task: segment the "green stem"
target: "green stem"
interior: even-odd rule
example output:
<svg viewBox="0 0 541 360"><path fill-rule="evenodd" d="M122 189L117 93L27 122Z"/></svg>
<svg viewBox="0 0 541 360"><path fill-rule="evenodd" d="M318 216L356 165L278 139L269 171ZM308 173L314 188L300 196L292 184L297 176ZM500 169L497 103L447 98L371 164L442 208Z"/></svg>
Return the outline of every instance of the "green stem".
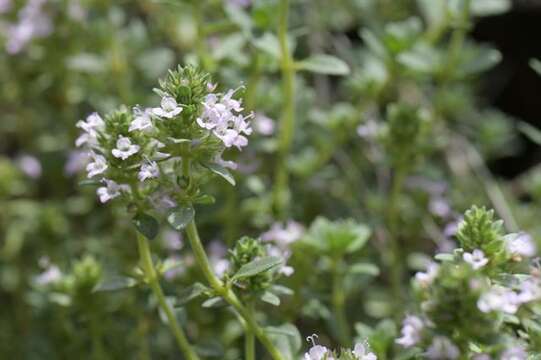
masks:
<svg viewBox="0 0 541 360"><path fill-rule="evenodd" d="M245 360L255 360L255 336L254 334L248 326L246 326L245 333ZM253 314L254 312L254 307L253 302L250 302L247 306L249 312Z"/></svg>
<svg viewBox="0 0 541 360"><path fill-rule="evenodd" d="M401 247L397 230L398 224L398 199L403 186L403 184L406 173L403 168L399 167L395 171L392 182L391 190L389 198L388 211L388 215L387 219L390 244L390 281L394 299L397 305L399 305L403 297L402 286L402 280L403 266L401 258Z"/></svg>
<svg viewBox="0 0 541 360"><path fill-rule="evenodd" d="M287 35L288 23L289 0L280 0L279 17L278 38L280 47L281 57L280 65L282 74L283 96L283 111L280 123L278 157L275 172L275 178L274 199L275 207L278 217L284 218L288 210L289 197L288 180L287 157L290 151L293 138L294 130L295 100L294 90L295 84L295 71L294 62L288 47Z"/></svg>
<svg viewBox="0 0 541 360"><path fill-rule="evenodd" d="M190 345L184 332L180 326L170 306L167 302L164 294L159 282L157 274L152 261L148 240L142 235L138 233L137 237L142 267L149 285L157 299L160 307L165 314L167 318L169 326L174 335L178 345L185 358L189 360L199 360L198 356Z"/></svg>
<svg viewBox="0 0 541 360"><path fill-rule="evenodd" d="M203 246L200 239L195 222L193 220L186 226L186 232L197 263L211 287L220 296L236 310L246 323L246 325L259 340L267 350L274 360L283 360L284 358L261 327L260 327L251 311L244 306L232 290L224 285L222 281L214 274Z"/></svg>
<svg viewBox="0 0 541 360"><path fill-rule="evenodd" d="M345 295L343 290L342 281L343 277L341 271L341 263L339 259L334 260L332 269L333 273L332 296L332 302L335 319L337 324L338 336L342 346L349 346L351 341L351 336L345 311Z"/></svg>

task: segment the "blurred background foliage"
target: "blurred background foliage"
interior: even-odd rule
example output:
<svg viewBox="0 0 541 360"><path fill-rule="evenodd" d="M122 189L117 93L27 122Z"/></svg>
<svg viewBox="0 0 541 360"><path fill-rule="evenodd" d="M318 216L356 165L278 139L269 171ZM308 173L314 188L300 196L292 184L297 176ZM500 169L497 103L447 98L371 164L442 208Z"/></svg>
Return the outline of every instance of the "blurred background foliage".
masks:
<svg viewBox="0 0 541 360"><path fill-rule="evenodd" d="M210 72L220 88L233 88L244 82L245 107L256 112L255 133L248 148L238 156L237 187L220 182L210 186L217 203L198 212L203 238L217 259L243 235L258 236L278 220L293 219L311 230L306 240L294 244L290 261L296 272L284 282L295 291L283 299L279 309L265 305L263 315L271 324L294 323L302 334L328 334L321 341L348 346L354 336L368 337L381 359L391 355L397 326L385 318L394 315L388 278L379 269L394 261L388 247L390 235L399 239L407 273L412 274L434 250L452 247L452 229L459 215L473 203L494 207L509 231L524 230L540 240L541 160L538 99L541 82L528 62L541 54L537 38L541 8L535 1L472 0L469 8L460 0L380 0L292 1L288 38L294 59L309 59L297 66L295 97L295 136L287 159L277 157L277 128L283 104L277 31L278 0L132 1L82 0L0 1L0 225L0 353L13 359L122 358L178 358L169 332L154 313L156 304L144 289L137 287L115 292L92 292L103 278L132 273L137 260L133 231L121 207L98 206L93 188L79 185L86 155L75 150L76 122L94 110L102 114L122 104L156 104L160 99L151 95L159 77L176 64L196 64ZM178 316L203 354L229 360L240 357L242 328L226 310L208 311L197 300L179 308ZM181 266L163 284L172 297L201 277L179 235L165 230L153 246L158 254L181 261ZM350 218L371 229L370 246L337 252L317 240L326 220L317 216L333 219ZM285 161L291 175L289 209L284 219L275 210L272 195L274 162ZM346 63L315 60L316 54L331 54ZM345 313L346 325L336 315L337 305ZM345 296L343 300L333 298L333 286ZM23 8L38 7L37 15Z"/></svg>

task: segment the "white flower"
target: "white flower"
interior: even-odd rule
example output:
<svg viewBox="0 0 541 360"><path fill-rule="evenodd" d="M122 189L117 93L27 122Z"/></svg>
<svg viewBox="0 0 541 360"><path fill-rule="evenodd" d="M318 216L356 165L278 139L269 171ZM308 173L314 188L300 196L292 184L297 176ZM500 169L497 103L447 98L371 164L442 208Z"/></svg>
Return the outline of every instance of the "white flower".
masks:
<svg viewBox="0 0 541 360"><path fill-rule="evenodd" d="M426 272L418 272L415 274L415 278L419 283L421 286L426 287L430 285L438 275L439 265L434 262L430 262L427 264L427 268Z"/></svg>
<svg viewBox="0 0 541 360"><path fill-rule="evenodd" d="M36 157L29 155L21 155L17 160L17 164L19 168L24 174L33 179L36 179L40 177L42 173L42 167L40 161Z"/></svg>
<svg viewBox="0 0 541 360"><path fill-rule="evenodd" d="M223 258L221 259L215 259L212 263L213 269L216 274L219 278L221 278L226 274L229 269L230 263L228 259Z"/></svg>
<svg viewBox="0 0 541 360"><path fill-rule="evenodd" d="M434 215L439 217L444 218L451 214L451 207L449 203L445 198L438 196L436 197L432 197L429 203L429 211Z"/></svg>
<svg viewBox="0 0 541 360"><path fill-rule="evenodd" d="M477 302L477 306L480 311L487 313L493 311L501 311L506 313L513 314L518 310L520 303L517 293L507 288L499 286L494 286L491 290L481 296Z"/></svg>
<svg viewBox="0 0 541 360"><path fill-rule="evenodd" d="M57 282L61 279L62 275L62 273L59 268L59 267L53 264L54 265L49 265L47 269L43 272L37 276L36 275L35 280L36 284L44 286L53 283Z"/></svg>
<svg viewBox="0 0 541 360"><path fill-rule="evenodd" d="M541 299L541 284L538 278L531 277L522 281L519 286L518 299L519 303L526 303L537 300Z"/></svg>
<svg viewBox="0 0 541 360"><path fill-rule="evenodd" d="M354 348L353 350L353 354L355 355L358 360L377 360L377 356L373 353L368 351L370 350L361 343L357 343Z"/></svg>
<svg viewBox="0 0 541 360"><path fill-rule="evenodd" d="M306 360L321 360L325 359L328 360L332 360L333 358L328 348L325 347L320 345L315 345L311 347L307 353L305 353L304 358ZM326 358L324 357L327 356Z"/></svg>
<svg viewBox="0 0 541 360"><path fill-rule="evenodd" d="M142 182L150 178L156 178L159 176L160 172L157 162L152 161L151 162L143 163L140 168L140 170L138 174L138 179Z"/></svg>
<svg viewBox="0 0 541 360"><path fill-rule="evenodd" d="M401 337L394 341L406 348L412 347L416 344L421 340L422 332L424 328L424 324L421 318L416 316L411 315L407 315L403 322L401 332Z"/></svg>
<svg viewBox="0 0 541 360"><path fill-rule="evenodd" d="M183 110L181 106L179 106L174 98L170 96L164 96L161 100L160 107L152 109L152 113L160 117L167 118L172 118L178 115Z"/></svg>
<svg viewBox="0 0 541 360"><path fill-rule="evenodd" d="M265 115L260 113L256 113L255 115L253 124L255 129L258 133L262 135L269 136L273 134L275 130L275 121Z"/></svg>
<svg viewBox="0 0 541 360"><path fill-rule="evenodd" d="M152 129L153 125L151 120L151 116L152 110L147 108L148 109L142 109L138 107L133 108L134 118L130 125L129 130L130 132L135 130L146 131Z"/></svg>
<svg viewBox="0 0 541 360"><path fill-rule="evenodd" d="M121 158L123 160L138 152L141 146L134 144L132 144L130 138L120 135L117 140L116 144L116 148L112 150L112 154L117 158Z"/></svg>
<svg viewBox="0 0 541 360"><path fill-rule="evenodd" d="M530 257L534 256L537 252L536 244L534 242L531 236L528 233L522 232L520 233L507 235L505 238L506 244L506 248L509 253L514 256L519 256Z"/></svg>
<svg viewBox="0 0 541 360"><path fill-rule="evenodd" d="M214 162L219 165L225 168L230 168L228 169L236 170L238 166L238 164L237 163L233 161L225 160L219 155L214 158Z"/></svg>
<svg viewBox="0 0 541 360"><path fill-rule="evenodd" d="M121 195L122 192L128 192L130 189L129 185L123 184L118 184L112 180L104 179L106 186L97 189L97 195L99 196L100 202L105 203L112 199L113 199Z"/></svg>
<svg viewBox="0 0 541 360"><path fill-rule="evenodd" d="M489 259L485 257L485 256L483 251L479 249L475 249L472 253L466 252L463 255L463 260L468 263L472 266L474 270L477 270L483 267L488 263Z"/></svg>
<svg viewBox="0 0 541 360"><path fill-rule="evenodd" d="M457 359L460 355L460 350L446 337L442 336L436 336L433 340L429 348L427 350L426 355L427 359L442 360L446 359L451 360Z"/></svg>
<svg viewBox="0 0 541 360"><path fill-rule="evenodd" d="M500 359L503 360L525 360L529 357L527 353L522 346L515 346L513 347L508 349L504 351L501 355Z"/></svg>
<svg viewBox="0 0 541 360"><path fill-rule="evenodd" d="M86 163L87 165L90 155L87 151L81 151L75 150L69 152L67 160L64 166L64 171L66 175L73 175L79 172L86 167Z"/></svg>
<svg viewBox="0 0 541 360"><path fill-rule="evenodd" d="M103 120L98 113L94 112L88 116L85 121L81 120L77 122L76 126L85 132L77 138L75 143L77 147L79 147L86 144L91 147L97 146L97 140L98 132L104 131L105 125Z"/></svg>
<svg viewBox="0 0 541 360"><path fill-rule="evenodd" d="M180 250L183 246L182 237L180 232L169 230L168 230L164 232L163 237L165 247L169 250L175 251L176 250Z"/></svg>
<svg viewBox="0 0 541 360"><path fill-rule="evenodd" d="M289 277L290 276L294 273L294 268L290 266L287 266L286 263L290 256L291 256L291 252L287 250L282 249L277 246L272 245L268 245L267 248L267 254L270 256L278 257L283 259L283 263L282 264L278 270L278 273L282 274Z"/></svg>
<svg viewBox="0 0 541 360"><path fill-rule="evenodd" d="M264 241L273 241L282 249L286 249L294 242L298 240L303 236L304 232L304 228L301 224L296 222L290 219L286 224L283 224L278 222L273 224L269 230L261 235L261 239Z"/></svg>
<svg viewBox="0 0 541 360"><path fill-rule="evenodd" d="M91 178L95 176L103 173L107 170L108 166L107 162L104 156L98 154L92 153L91 152L91 156L93 160L93 161L86 166L86 169L88 178Z"/></svg>
<svg viewBox="0 0 541 360"><path fill-rule="evenodd" d="M380 131L380 127L376 121L372 119L369 119L368 121L363 124L359 125L357 128L357 133L361 138L366 139L372 139L376 137Z"/></svg>

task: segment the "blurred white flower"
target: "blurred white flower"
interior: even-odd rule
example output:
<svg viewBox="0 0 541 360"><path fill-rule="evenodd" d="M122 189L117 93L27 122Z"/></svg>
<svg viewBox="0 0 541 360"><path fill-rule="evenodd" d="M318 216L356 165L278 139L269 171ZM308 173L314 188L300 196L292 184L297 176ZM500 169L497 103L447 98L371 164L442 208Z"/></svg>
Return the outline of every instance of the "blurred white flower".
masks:
<svg viewBox="0 0 541 360"><path fill-rule="evenodd" d="M505 236L506 248L509 253L514 256L519 256L530 257L535 256L537 252L537 248L535 243L531 235L525 232L523 232L516 234L510 234Z"/></svg>
<svg viewBox="0 0 541 360"><path fill-rule="evenodd" d="M35 280L36 284L44 286L57 282L62 278L62 273L59 268L59 267L53 264L49 264L47 268L40 274L35 277Z"/></svg>
<svg viewBox="0 0 541 360"><path fill-rule="evenodd" d="M180 232L171 230L168 230L163 233L163 238L164 244L167 250L174 251L180 250L183 247L182 236Z"/></svg>
<svg viewBox="0 0 541 360"><path fill-rule="evenodd" d="M411 315L407 315L403 322L401 332L401 337L394 341L406 348L412 347L420 341L422 336L422 332L424 328L424 324L421 318L417 316Z"/></svg>
<svg viewBox="0 0 541 360"><path fill-rule="evenodd" d="M116 148L111 151L114 157L124 160L136 153L140 150L140 146L136 144L132 144L130 138L120 135L117 140L116 144Z"/></svg>
<svg viewBox="0 0 541 360"><path fill-rule="evenodd" d="M97 140L98 132L104 131L105 124L103 120L98 113L95 112L86 117L86 121L81 120L77 122L76 126L84 131L75 141L76 146L79 147L86 145L90 147L95 147L97 144Z"/></svg>
<svg viewBox="0 0 541 360"><path fill-rule="evenodd" d="M40 38L49 35L53 29L53 24L48 14L43 11L43 6L46 2L46 0L29 0L23 8L22 7L18 14L18 22L14 24L10 24L7 29L6 36L7 40L5 46L7 53L13 55L22 51L30 42L34 38Z"/></svg>
<svg viewBox="0 0 541 360"><path fill-rule="evenodd" d="M416 282L417 280L421 286L425 287L430 285L437 276L438 275L439 265L432 261L427 264L425 272L417 272L415 275Z"/></svg>
<svg viewBox="0 0 541 360"><path fill-rule="evenodd" d="M356 357L359 360L377 360L377 356L373 353L369 351L368 347L363 344L359 343L358 343L354 346L353 353Z"/></svg>
<svg viewBox="0 0 541 360"><path fill-rule="evenodd" d="M146 131L151 130L153 126L151 119L152 110L148 108L142 109L139 107L134 107L133 111L134 117L129 127L130 132L135 130Z"/></svg>
<svg viewBox="0 0 541 360"><path fill-rule="evenodd" d="M0 14L2 14L7 12L10 10L11 10L13 3L12 5L12 0L0 0Z"/></svg>
<svg viewBox="0 0 541 360"><path fill-rule="evenodd" d="M314 334L306 338L310 343L311 341L312 346L307 353L304 354L304 360L322 360L324 359L329 360L334 360L331 353L329 349L316 343L316 339L319 337L315 334Z"/></svg>
<svg viewBox="0 0 541 360"><path fill-rule="evenodd" d="M459 358L460 352L456 345L453 344L447 337L441 336L436 336L427 350L426 354L425 354L428 359L441 360L453 360Z"/></svg>
<svg viewBox="0 0 541 360"><path fill-rule="evenodd" d="M290 245L301 238L304 234L305 230L303 226L299 223L292 220L288 220L285 224L277 222L272 225L270 229L262 234L261 237L262 240L267 242L272 241L278 246L282 249L288 249Z"/></svg>
<svg viewBox="0 0 541 360"><path fill-rule="evenodd" d="M262 135L267 136L274 134L275 128L275 123L272 119L261 113L255 113L253 124L255 131Z"/></svg>
<svg viewBox="0 0 541 360"><path fill-rule="evenodd" d="M64 166L64 171L66 175L73 175L79 172L85 168L90 158L90 152L74 150L69 152L67 160Z"/></svg>
<svg viewBox="0 0 541 360"><path fill-rule="evenodd" d="M541 282L539 278L531 277L522 281L519 286L518 293L518 301L521 303L526 303L537 300L541 299Z"/></svg>
<svg viewBox="0 0 541 360"><path fill-rule="evenodd" d="M449 203L445 198L441 197L437 196L439 197L432 197L429 203L429 211L434 215L439 217L444 218L448 217L451 213L451 207Z"/></svg>
<svg viewBox="0 0 541 360"><path fill-rule="evenodd" d="M112 199L113 199L121 195L122 192L128 192L130 189L129 185L123 184L118 184L112 180L104 179L106 186L97 188L97 194L100 200L100 202L105 203Z"/></svg>
<svg viewBox="0 0 541 360"><path fill-rule="evenodd" d="M178 105L176 101L173 97L169 96L164 96L161 100L160 107L154 108L152 109L152 113L157 116L164 118L172 118L176 116L182 112L182 107Z"/></svg>
<svg viewBox="0 0 541 360"><path fill-rule="evenodd" d="M488 263L489 259L485 257L485 255L483 251L479 249L475 249L472 253L466 252L464 252L463 256L463 260L468 263L472 266L474 270L477 270L483 267Z"/></svg>
<svg viewBox="0 0 541 360"><path fill-rule="evenodd" d="M503 360L524 360L528 359L528 355L524 348L521 346L515 346L505 350L501 355L500 359Z"/></svg>
<svg viewBox="0 0 541 360"><path fill-rule="evenodd" d="M29 155L24 155L18 156L16 163L18 167L24 174L33 179L36 179L40 177L42 173L42 166L40 162L36 157Z"/></svg>
<svg viewBox="0 0 541 360"><path fill-rule="evenodd" d="M507 288L499 286L494 286L486 293L481 296L478 301L477 306L480 311L487 313L493 311L501 311L506 313L513 314L518 310L520 303L517 293Z"/></svg>

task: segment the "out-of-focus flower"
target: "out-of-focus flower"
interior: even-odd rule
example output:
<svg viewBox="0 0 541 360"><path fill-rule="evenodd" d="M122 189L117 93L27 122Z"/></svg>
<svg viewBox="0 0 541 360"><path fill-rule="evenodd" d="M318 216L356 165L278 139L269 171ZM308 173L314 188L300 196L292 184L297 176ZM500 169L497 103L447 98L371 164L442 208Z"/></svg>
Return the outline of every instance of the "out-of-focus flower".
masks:
<svg viewBox="0 0 541 360"><path fill-rule="evenodd" d="M531 277L522 281L519 286L518 293L518 301L521 303L526 303L537 300L541 299L541 282L539 278Z"/></svg>
<svg viewBox="0 0 541 360"><path fill-rule="evenodd" d="M64 166L64 171L66 175L73 175L83 170L87 165L90 158L90 152L74 150L69 152L67 160Z"/></svg>
<svg viewBox="0 0 541 360"><path fill-rule="evenodd" d="M483 267L488 263L489 259L485 257L485 255L483 251L479 249L475 249L472 253L466 252L463 255L463 260L472 266L474 270L477 270Z"/></svg>
<svg viewBox="0 0 541 360"><path fill-rule="evenodd" d="M422 332L424 328L424 324L421 318L413 315L407 315L403 322L401 332L401 337L394 341L406 348L412 347L420 341L422 337Z"/></svg>
<svg viewBox="0 0 541 360"><path fill-rule="evenodd" d="M371 139L375 138L378 134L380 132L381 128L375 120L371 119L369 119L369 120L362 124L357 127L357 133L361 138L366 139Z"/></svg>
<svg viewBox="0 0 541 360"><path fill-rule="evenodd" d="M171 230L168 230L163 233L163 239L166 250L175 251L179 250L183 247L182 236L180 232Z"/></svg>
<svg viewBox="0 0 541 360"><path fill-rule="evenodd" d="M505 237L507 251L513 256L524 257L531 257L537 254L537 248L530 234L522 232L518 234L511 234Z"/></svg>
<svg viewBox="0 0 541 360"><path fill-rule="evenodd" d="M439 265L432 261L427 264L426 271L424 272L416 272L415 277L416 281L418 281L421 286L425 287L430 285L437 276L438 275Z"/></svg>
<svg viewBox="0 0 541 360"><path fill-rule="evenodd" d="M136 130L145 131L152 130L153 126L151 118L152 109L142 109L139 107L134 107L133 111L134 117L132 122L129 127L130 132Z"/></svg>
<svg viewBox="0 0 541 360"><path fill-rule="evenodd" d="M138 174L138 178L140 181L144 181L147 179L152 178L156 178L159 176L160 172L159 168L156 162L152 161L150 162L146 162L141 165L140 170Z"/></svg>
<svg viewBox="0 0 541 360"><path fill-rule="evenodd" d="M59 281L62 277L62 273L59 268L59 267L53 264L49 264L47 268L40 274L35 277L35 280L36 284L43 286L49 285Z"/></svg>
<svg viewBox="0 0 541 360"><path fill-rule="evenodd" d="M40 162L36 157L29 155L22 155L17 158L16 163L18 167L24 174L33 179L36 179L40 177L42 173L42 166Z"/></svg>
<svg viewBox="0 0 541 360"><path fill-rule="evenodd" d="M12 7L12 0L0 0L0 14L2 14L8 12Z"/></svg>
<svg viewBox="0 0 541 360"><path fill-rule="evenodd" d="M253 126L256 132L262 135L267 136L274 134L275 128L275 123L272 119L261 113L255 113L255 116L253 122Z"/></svg>
<svg viewBox="0 0 541 360"><path fill-rule="evenodd" d="M76 126L85 132L77 138L75 143L77 147L82 147L80 146L86 145L91 148L97 145L97 136L99 132L104 130L105 124L103 120L99 114L95 112L91 114L87 117L85 121L81 120L77 122Z"/></svg>
<svg viewBox="0 0 541 360"><path fill-rule="evenodd" d="M515 346L505 350L501 355L500 359L503 360L525 360L529 357L525 349L521 346Z"/></svg>
<svg viewBox="0 0 541 360"><path fill-rule="evenodd" d="M444 218L448 217L451 213L451 207L449 203L445 198L441 197L432 197L429 203L429 211L434 215L439 217Z"/></svg>
<svg viewBox="0 0 541 360"><path fill-rule="evenodd" d="M493 288L479 298L477 305L480 311L487 313L493 311L501 311L506 313L513 314L518 310L520 303L517 293L510 289L504 287L498 286L494 286Z"/></svg>
<svg viewBox="0 0 541 360"><path fill-rule="evenodd" d="M286 224L278 223L274 223L269 230L261 235L261 239L264 241L272 241L278 246L283 249L288 249L291 244L300 239L303 235L305 231L304 227L300 223L290 220Z"/></svg>
<svg viewBox="0 0 541 360"><path fill-rule="evenodd" d="M425 355L428 359L441 360L453 360L459 358L460 352L456 345L453 344L447 337L441 336L436 336L427 350Z"/></svg>
<svg viewBox="0 0 541 360"><path fill-rule="evenodd" d="M93 160L92 162L88 163L86 167L87 173L88 178L91 178L97 175L102 174L107 170L108 166L107 162L104 156L98 154L92 153L90 155Z"/></svg>
<svg viewBox="0 0 541 360"><path fill-rule="evenodd" d="M353 353L355 355L358 360L377 360L377 357L374 353L369 351L368 347L361 343L358 343L354 346Z"/></svg>
<svg viewBox="0 0 541 360"><path fill-rule="evenodd" d="M305 352L304 359L307 360L324 360L322 359L330 360L334 360L331 353L329 349L324 346L316 344L317 335L314 335L307 337L307 340L311 342L312 346L306 354Z"/></svg>
<svg viewBox="0 0 541 360"><path fill-rule="evenodd" d="M14 24L9 25L7 31L7 36L6 49L7 53L14 55L22 51L30 42L34 38L46 37L53 31L53 25L51 19L48 14L43 11L43 7L47 0L29 0L23 8L18 12L18 22Z"/></svg>
<svg viewBox="0 0 541 360"><path fill-rule="evenodd" d="M123 184L118 184L112 180L104 179L106 186L97 188L97 194L100 200L100 202L105 203L112 199L113 199L121 195L122 192L128 192L130 189L129 185Z"/></svg>

